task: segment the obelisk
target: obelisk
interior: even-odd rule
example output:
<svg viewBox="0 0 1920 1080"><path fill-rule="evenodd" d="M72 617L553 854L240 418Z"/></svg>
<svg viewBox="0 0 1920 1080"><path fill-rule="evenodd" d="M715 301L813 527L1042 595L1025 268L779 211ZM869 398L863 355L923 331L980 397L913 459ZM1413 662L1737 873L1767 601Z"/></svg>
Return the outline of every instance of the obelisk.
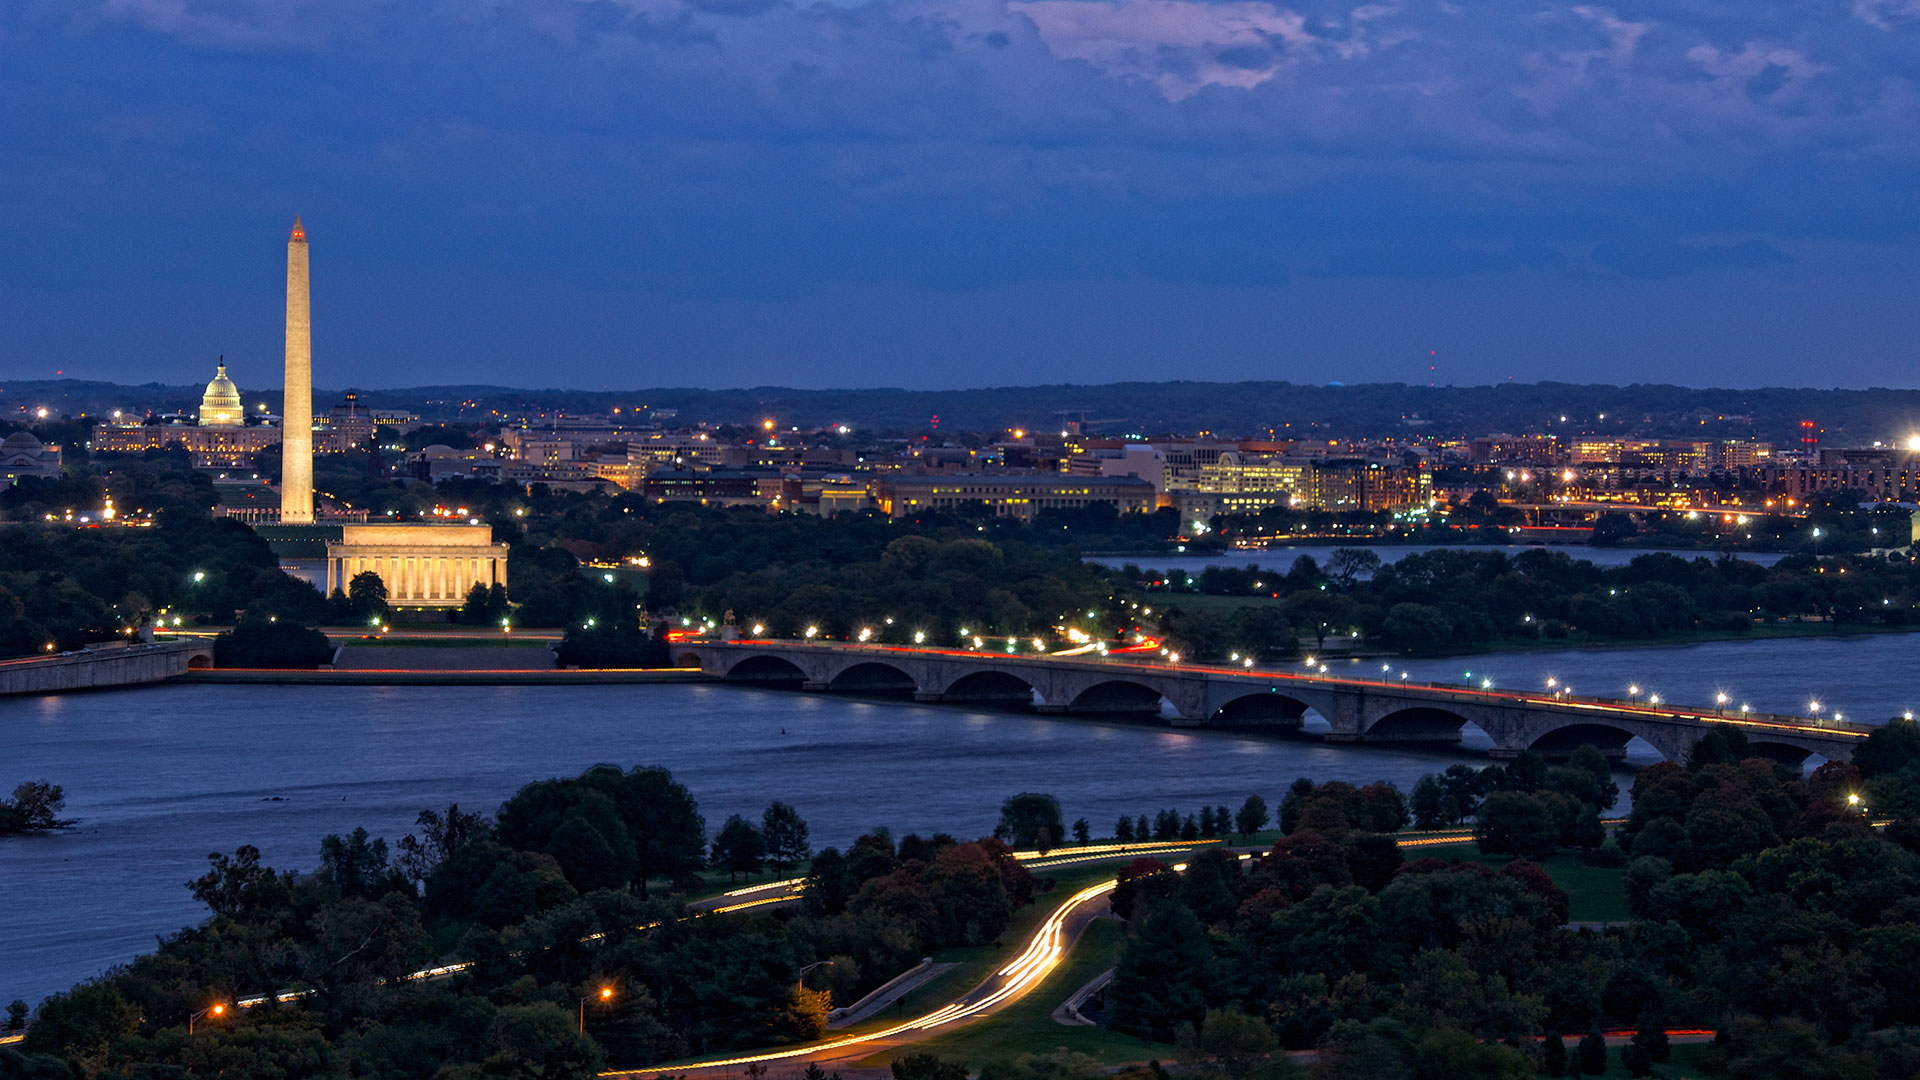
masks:
<svg viewBox="0 0 1920 1080"><path fill-rule="evenodd" d="M298 214L288 242L282 456L281 522L287 524L311 524L314 520L312 486L312 418L311 335L309 289L309 248L301 221Z"/></svg>

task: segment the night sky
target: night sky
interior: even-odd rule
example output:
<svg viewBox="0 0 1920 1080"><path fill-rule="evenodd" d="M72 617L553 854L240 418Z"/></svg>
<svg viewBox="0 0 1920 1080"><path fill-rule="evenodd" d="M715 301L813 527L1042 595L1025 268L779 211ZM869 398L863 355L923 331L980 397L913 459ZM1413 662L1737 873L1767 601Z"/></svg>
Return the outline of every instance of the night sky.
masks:
<svg viewBox="0 0 1920 1080"><path fill-rule="evenodd" d="M193 382L224 352L242 388L278 385L285 234L299 211L312 241L316 383L384 387L472 381L539 386L957 386L1163 378L1470 383L1538 381L1920 387L1920 0L1302 3L1176 0L913 0L852 5L753 0L8 0L0 4L0 377Z"/></svg>

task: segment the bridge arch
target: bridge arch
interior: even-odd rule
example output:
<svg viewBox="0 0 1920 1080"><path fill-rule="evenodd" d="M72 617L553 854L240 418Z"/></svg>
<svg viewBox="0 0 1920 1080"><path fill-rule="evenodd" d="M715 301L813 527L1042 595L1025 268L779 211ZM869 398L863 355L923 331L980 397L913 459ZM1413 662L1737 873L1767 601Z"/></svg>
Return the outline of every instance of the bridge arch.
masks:
<svg viewBox="0 0 1920 1080"><path fill-rule="evenodd" d="M1270 688L1266 690L1252 690L1217 703L1209 718L1210 724L1227 727L1263 727L1297 731L1301 729L1309 712L1318 714L1318 710L1305 701Z"/></svg>
<svg viewBox="0 0 1920 1080"><path fill-rule="evenodd" d="M1808 748L1785 742L1749 739L1748 747L1753 753L1796 768L1805 768L1808 758L1816 756L1816 752Z"/></svg>
<svg viewBox="0 0 1920 1080"><path fill-rule="evenodd" d="M1534 753L1550 760L1566 758L1582 745L1590 744L1603 752L1608 758L1617 762L1625 759L1628 745L1638 733L1623 726L1601 722L1581 721L1561 725L1537 734L1527 748ZM1665 751L1649 742L1647 744L1664 757L1668 756Z"/></svg>
<svg viewBox="0 0 1920 1080"><path fill-rule="evenodd" d="M1419 705L1398 708L1384 714L1367 726L1361 737L1363 742L1459 743L1472 719L1458 711L1438 706Z"/></svg>
<svg viewBox="0 0 1920 1080"><path fill-rule="evenodd" d="M960 703L988 704L1004 707L1032 707L1035 702L1037 688L1025 678L1004 670L989 669L968 672L955 679L940 691L941 701Z"/></svg>
<svg viewBox="0 0 1920 1080"><path fill-rule="evenodd" d="M920 687L911 675L892 665L875 661L862 661L849 665L833 675L828 684L829 691L879 696L912 696Z"/></svg>
<svg viewBox="0 0 1920 1080"><path fill-rule="evenodd" d="M1133 714L1158 716L1162 710L1163 696L1161 691L1143 683L1126 679L1107 679L1092 683L1079 691L1067 704L1067 711L1077 713Z"/></svg>
<svg viewBox="0 0 1920 1080"><path fill-rule="evenodd" d="M751 683L767 685L788 685L797 686L807 681L808 676L799 666L779 656L767 655L755 655L743 659L733 664L723 676L726 681Z"/></svg>

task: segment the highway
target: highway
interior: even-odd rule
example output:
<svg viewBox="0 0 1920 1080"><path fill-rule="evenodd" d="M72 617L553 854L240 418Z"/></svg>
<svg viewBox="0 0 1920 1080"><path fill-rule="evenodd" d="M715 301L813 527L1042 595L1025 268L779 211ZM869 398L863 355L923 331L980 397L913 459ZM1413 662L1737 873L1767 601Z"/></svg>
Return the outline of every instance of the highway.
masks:
<svg viewBox="0 0 1920 1080"><path fill-rule="evenodd" d="M914 1043L952 1025L986 1018L1020 1000L1038 986L1057 967L1090 923L1108 913L1107 895L1117 886L1117 879L1109 879L1072 894L1042 922L1013 961L951 1003L909 1021L858 1034L724 1058L606 1071L601 1076L641 1078L666 1074L689 1075L802 1058L827 1068L852 1062ZM1135 845L1109 844L1087 849L1073 849L1050 857L1034 852L1017 852L1029 866L1039 869L1171 852L1186 852L1213 842L1186 841ZM743 910L797 899L797 889L754 898L756 891L783 889L795 882L778 882L734 892L710 902L714 913ZM1423 847L1470 842L1471 830L1461 829L1401 840L1402 847ZM1241 861L1257 857L1256 853L1242 852ZM1186 863L1175 863L1174 870L1185 871Z"/></svg>

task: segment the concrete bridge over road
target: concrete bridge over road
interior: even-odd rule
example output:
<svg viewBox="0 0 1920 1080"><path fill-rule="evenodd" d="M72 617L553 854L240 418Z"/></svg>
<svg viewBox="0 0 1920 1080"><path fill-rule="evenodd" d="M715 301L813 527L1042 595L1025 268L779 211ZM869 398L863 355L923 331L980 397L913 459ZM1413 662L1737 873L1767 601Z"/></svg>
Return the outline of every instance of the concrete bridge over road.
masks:
<svg viewBox="0 0 1920 1080"><path fill-rule="evenodd" d="M1310 709L1328 723L1325 741L1357 743L1454 743L1469 722L1486 732L1495 758L1510 758L1529 750L1553 757L1590 743L1618 758L1634 736L1642 739L1670 760L1685 760L1700 737L1717 725L1740 729L1757 751L1793 763L1815 755L1845 761L1872 726L1768 714L1740 714L1640 702L1508 690L1092 657L1062 657L846 643L740 640L680 642L673 647L677 664L732 682L854 694L911 696L916 701L985 705L1059 713L1166 717L1176 726L1300 730Z"/></svg>

